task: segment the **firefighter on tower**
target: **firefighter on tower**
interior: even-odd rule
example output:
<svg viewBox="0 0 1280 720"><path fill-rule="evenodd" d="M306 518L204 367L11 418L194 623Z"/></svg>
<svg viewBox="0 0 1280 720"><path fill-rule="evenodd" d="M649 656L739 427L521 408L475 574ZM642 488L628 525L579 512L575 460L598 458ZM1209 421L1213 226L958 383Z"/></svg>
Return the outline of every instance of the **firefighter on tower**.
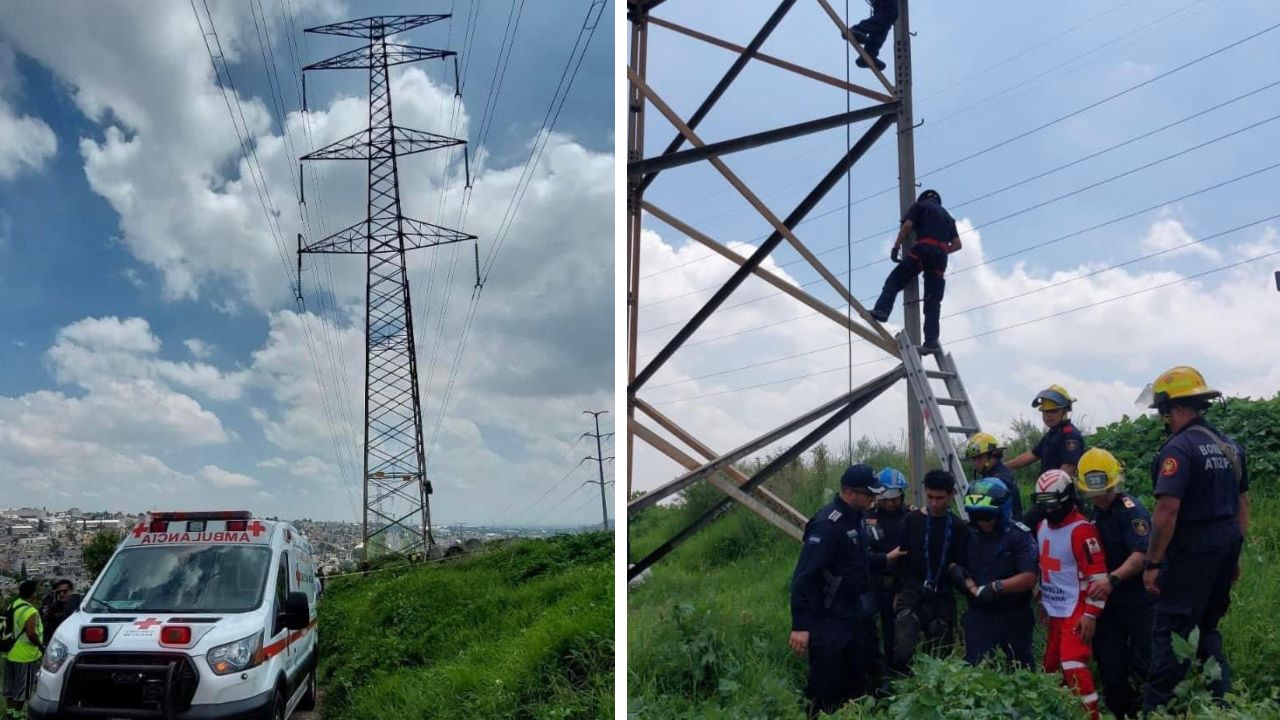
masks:
<svg viewBox="0 0 1280 720"><path fill-rule="evenodd" d="M1098 617L1105 607L1105 600L1093 598L1099 584L1106 582L1106 562L1096 528L1075 508L1074 484L1071 477L1061 470L1051 469L1037 479L1033 499L1044 516L1036 530L1039 552L1041 600L1048 623L1043 669L1049 673L1061 670L1066 685L1079 695L1091 717L1098 719L1098 697L1088 665Z"/></svg>

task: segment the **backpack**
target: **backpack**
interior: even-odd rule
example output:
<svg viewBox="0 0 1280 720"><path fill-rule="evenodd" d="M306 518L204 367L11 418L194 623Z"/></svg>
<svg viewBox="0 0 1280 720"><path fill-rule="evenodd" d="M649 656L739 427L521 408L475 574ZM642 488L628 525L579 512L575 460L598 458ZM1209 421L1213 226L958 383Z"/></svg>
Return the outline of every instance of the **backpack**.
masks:
<svg viewBox="0 0 1280 720"><path fill-rule="evenodd" d="M16 627L16 613L20 606L20 600L14 600L9 606L3 617L3 621L0 625L0 652L5 653L9 652L16 643L22 628ZM31 606L27 603L21 601L21 605Z"/></svg>

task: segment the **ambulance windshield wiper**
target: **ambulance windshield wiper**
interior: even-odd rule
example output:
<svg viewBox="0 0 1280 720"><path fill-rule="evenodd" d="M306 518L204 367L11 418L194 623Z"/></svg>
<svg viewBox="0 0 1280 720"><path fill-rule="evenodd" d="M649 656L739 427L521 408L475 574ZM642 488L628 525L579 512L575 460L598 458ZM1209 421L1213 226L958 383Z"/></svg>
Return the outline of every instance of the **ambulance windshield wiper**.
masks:
<svg viewBox="0 0 1280 720"><path fill-rule="evenodd" d="M97 612L89 607L93 605L105 607L107 612L130 612L134 610L128 608L117 608L113 603L128 601L110 600L104 600L96 598L90 598L82 609L89 612Z"/></svg>

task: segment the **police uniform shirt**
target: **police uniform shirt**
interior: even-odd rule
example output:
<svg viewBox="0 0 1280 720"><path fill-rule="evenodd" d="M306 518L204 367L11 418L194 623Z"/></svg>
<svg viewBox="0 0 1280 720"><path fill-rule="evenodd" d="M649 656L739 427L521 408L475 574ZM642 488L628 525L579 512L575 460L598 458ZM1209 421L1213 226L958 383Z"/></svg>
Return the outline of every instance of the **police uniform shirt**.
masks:
<svg viewBox="0 0 1280 720"><path fill-rule="evenodd" d="M1066 420L1046 432L1032 452L1040 461L1042 472L1059 468L1063 465L1077 465L1085 449L1085 442L1083 437L1070 421Z"/></svg>
<svg viewBox="0 0 1280 720"><path fill-rule="evenodd" d="M1039 559L1035 540L1030 530L1024 524L1015 522L999 528L993 533L987 533L975 526L970 526L966 554L961 564L970 574L978 586L986 585L996 580L1003 580L1025 572L1038 572ZM969 606L992 610L1002 610L1025 607L1033 596L1030 590L1022 593L1004 593L991 602L982 603L971 599Z"/></svg>
<svg viewBox="0 0 1280 720"><path fill-rule="evenodd" d="M1150 514L1137 499L1125 493L1118 493L1108 509L1094 508L1092 519L1101 539L1108 573L1112 573L1124 563L1133 552L1138 551L1145 553L1149 545L1151 522ZM1147 602L1151 597L1142 589L1139 577L1135 576L1125 580L1113 589L1109 603L1122 600Z"/></svg>
<svg viewBox="0 0 1280 720"><path fill-rule="evenodd" d="M965 543L967 532L965 521L950 513L944 516L936 517L927 515L925 509L909 513L904 523L902 541L902 547L908 554L898 560L900 576L906 583L918 586L926 580L926 552L925 545L926 523L928 524L928 563L934 582L940 587L948 583L947 567L965 556ZM949 520L951 524L950 540L946 542L946 526ZM943 558L943 544L948 545Z"/></svg>
<svg viewBox="0 0 1280 720"><path fill-rule="evenodd" d="M922 202L917 201L908 210L903 219L911 221L918 238L932 238L943 243L948 243L958 236L956 225L951 215L938 203L930 201Z"/></svg>
<svg viewBox="0 0 1280 720"><path fill-rule="evenodd" d="M904 504L897 512L886 512L877 506L867 513L864 519L869 548L874 553L886 553L901 545L903 529L906 517L916 508ZM897 575L893 565L888 565L880 572L875 572L876 568L873 568L873 574L892 577Z"/></svg>
<svg viewBox="0 0 1280 720"><path fill-rule="evenodd" d="M837 496L813 516L806 525L800 557L793 576L791 592L792 630L811 631L823 618L855 618L859 611L860 595L869 588L870 559L861 513L851 507ZM838 578L839 584L833 593L831 578Z"/></svg>
<svg viewBox="0 0 1280 720"><path fill-rule="evenodd" d="M1168 439L1156 459L1153 469L1155 494L1156 498L1166 495L1182 499L1177 522L1178 526L1206 524L1238 516L1239 494L1247 491L1249 481L1244 451L1239 445L1210 426L1201 418L1197 418ZM1230 457L1225 454L1214 438L1229 448L1234 448L1241 475L1238 483ZM1199 431L1196 427L1206 428L1212 435Z"/></svg>

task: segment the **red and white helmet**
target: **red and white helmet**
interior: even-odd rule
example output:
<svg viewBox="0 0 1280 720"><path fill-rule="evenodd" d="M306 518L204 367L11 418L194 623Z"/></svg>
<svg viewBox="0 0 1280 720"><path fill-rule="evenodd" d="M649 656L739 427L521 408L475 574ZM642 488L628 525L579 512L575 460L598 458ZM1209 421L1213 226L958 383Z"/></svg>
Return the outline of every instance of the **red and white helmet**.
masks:
<svg viewBox="0 0 1280 720"><path fill-rule="evenodd" d="M1048 514L1052 514L1061 509L1074 503L1074 484L1070 475L1059 469L1052 469L1042 473L1036 481L1032 499L1039 506Z"/></svg>

